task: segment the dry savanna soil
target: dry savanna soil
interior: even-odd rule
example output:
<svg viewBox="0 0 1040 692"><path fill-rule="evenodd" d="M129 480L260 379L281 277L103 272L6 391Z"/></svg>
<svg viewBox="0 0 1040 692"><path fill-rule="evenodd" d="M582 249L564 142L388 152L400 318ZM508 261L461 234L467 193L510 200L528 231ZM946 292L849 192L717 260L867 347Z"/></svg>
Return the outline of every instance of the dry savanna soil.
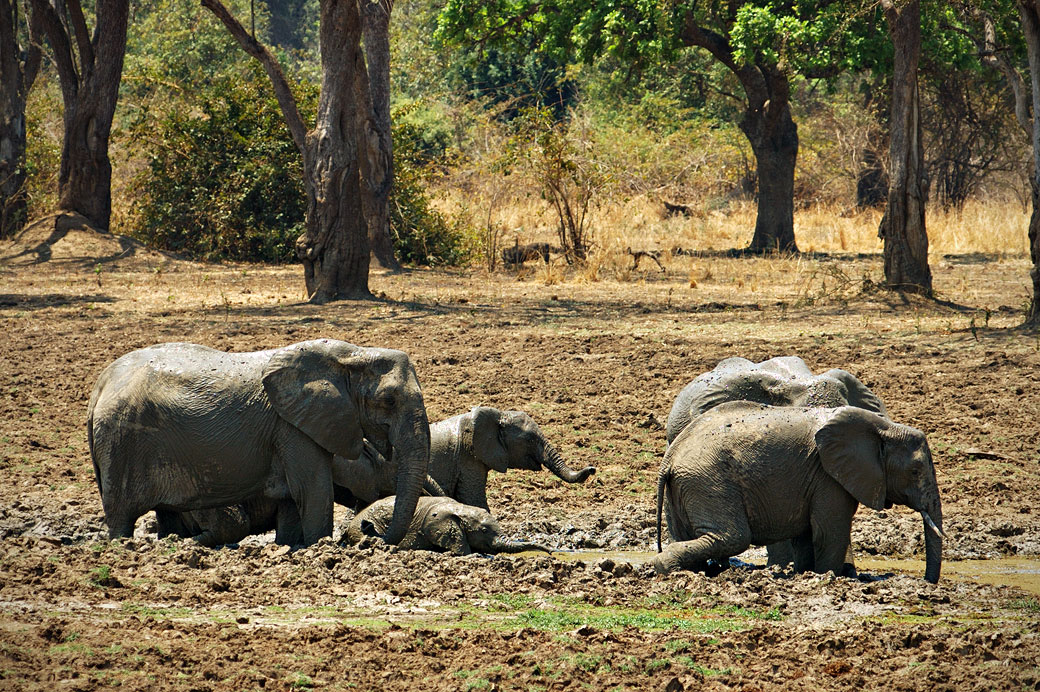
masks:
<svg viewBox="0 0 1040 692"><path fill-rule="evenodd" d="M724 255L663 258L664 269L600 273L530 265L519 272L425 271L371 277L377 300L314 306L303 303L300 267L196 264L173 259L75 229L39 252L47 234L2 245L0 271L0 690L271 690L312 689L462 690L707 689L1040 689L1040 606L1036 576L1040 547L1040 337L1017 329L1028 296L1028 263L1020 257L932 257L938 301L877 290L882 265L878 256L729 257ZM370 545L343 548L332 538L293 552L264 535L215 551L186 540L156 539L152 517L141 518L134 538L108 541L83 427L89 392L99 372L117 356L152 343L187 340L226 350L261 350L318 337L403 349L416 363L431 421L481 405L528 411L572 465L599 469L583 486L568 486L547 473L518 471L490 476L489 503L510 537L536 538L560 550L552 555L456 557ZM799 354L816 370L845 367L882 397L892 417L928 433L942 493L947 537L943 578L934 586L923 581L921 521L910 509L859 510L852 530L860 579L764 569L761 548L715 578L691 573L657 577L645 561L653 549L655 476L664 451L663 422L681 386L728 355L761 359Z"/></svg>

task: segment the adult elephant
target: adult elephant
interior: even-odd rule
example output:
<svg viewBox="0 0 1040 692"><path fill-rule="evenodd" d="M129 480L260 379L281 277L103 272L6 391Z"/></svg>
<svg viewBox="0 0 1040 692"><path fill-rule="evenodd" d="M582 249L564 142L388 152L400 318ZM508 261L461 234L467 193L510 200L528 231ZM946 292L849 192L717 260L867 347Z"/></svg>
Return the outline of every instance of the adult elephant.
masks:
<svg viewBox="0 0 1040 692"><path fill-rule="evenodd" d="M529 415L519 411L504 411L489 407L478 406L465 413L434 423L430 426L431 448L429 476L445 495L465 504L487 510L486 484L489 471L505 472L511 469L538 470L545 467L567 483L582 483L595 472L595 467L590 466L577 470L570 468ZM365 453L357 460L335 459L334 477L337 484L345 487L364 505L394 493L391 481L395 465L378 456L375 449L366 448Z"/></svg>
<svg viewBox="0 0 1040 692"><path fill-rule="evenodd" d="M535 550L551 552L549 548L537 543L507 541L501 537L501 528L492 515L484 509L460 503L447 497L421 497L410 527L399 546L404 549L442 551L458 555L467 555L475 552L488 554L501 553L515 553ZM344 534L343 541L349 544L357 544L366 536L379 535L391 520L394 497L388 497L371 504L354 517Z"/></svg>
<svg viewBox="0 0 1040 692"><path fill-rule="evenodd" d="M132 352L116 360L101 374L91 396L88 412L88 439L110 537L131 536L136 519L153 508L168 519L170 513L234 506L261 498L276 502L278 540L307 545L332 534L332 456L359 457L365 438L382 454L397 461L397 502L384 539L393 543L400 541L408 527L425 478L429 457L429 428L421 388L410 360L402 351L360 347L340 341L324 339L253 353L226 353L195 344L171 342Z"/></svg>
<svg viewBox="0 0 1040 692"><path fill-rule="evenodd" d="M714 407L684 429L668 448L659 478L657 496L658 555L654 567L663 574L679 569L703 570L711 559L721 563L750 547L792 539L797 570L841 571L849 543L851 522L859 502L878 510L899 503L922 513L926 543L926 580L935 584L940 574L942 551L942 511L931 454L924 433L860 408L773 407L740 400ZM661 514L663 508L674 543L661 552Z"/></svg>
<svg viewBox="0 0 1040 692"><path fill-rule="evenodd" d="M757 364L740 356L724 359L711 371L701 374L687 385L675 399L666 423L666 436L669 446L682 430L699 416L714 407L729 401L745 400L776 406L812 406L823 407L854 406L888 417L882 401L851 373L840 369L833 369L815 375L799 356L775 357Z"/></svg>

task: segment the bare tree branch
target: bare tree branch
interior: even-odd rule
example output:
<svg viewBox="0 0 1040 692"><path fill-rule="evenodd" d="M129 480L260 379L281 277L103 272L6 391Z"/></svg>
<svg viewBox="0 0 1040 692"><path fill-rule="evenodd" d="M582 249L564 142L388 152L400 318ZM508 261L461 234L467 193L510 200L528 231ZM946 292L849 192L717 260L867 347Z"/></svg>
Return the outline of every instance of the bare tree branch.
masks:
<svg viewBox="0 0 1040 692"><path fill-rule="evenodd" d="M246 53L258 60L263 66L269 77L287 125L294 142L303 157L307 156L306 138L307 130L295 100L283 71L277 60L266 47L250 35L219 0L201 0L202 5L208 9L222 22Z"/></svg>
<svg viewBox="0 0 1040 692"><path fill-rule="evenodd" d="M72 32L74 36L79 54L80 74L85 75L93 69L95 63L94 52L89 31L87 27L81 5L79 0L67 0L67 6L72 26Z"/></svg>

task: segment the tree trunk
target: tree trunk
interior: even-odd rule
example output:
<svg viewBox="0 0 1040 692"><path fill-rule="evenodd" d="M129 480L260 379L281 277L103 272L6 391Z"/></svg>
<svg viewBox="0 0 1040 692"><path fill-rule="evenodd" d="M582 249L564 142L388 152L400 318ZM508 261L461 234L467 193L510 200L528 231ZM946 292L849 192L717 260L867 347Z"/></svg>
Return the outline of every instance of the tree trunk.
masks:
<svg viewBox="0 0 1040 692"><path fill-rule="evenodd" d="M362 159L362 195L373 258L384 269L399 271L401 267L394 254L391 236L389 203L393 180L393 165L390 104L390 59L389 26L393 0L359 0L361 7L362 31L367 72L367 88L359 88L360 95L368 95L370 115L359 123L359 137L365 149Z"/></svg>
<svg viewBox="0 0 1040 692"><path fill-rule="evenodd" d="M368 117L368 110L358 92L368 83L357 76L366 69L360 49L361 25L357 0L321 0L320 33L322 84L315 129L307 132L296 103L280 65L271 53L248 33L219 0L202 0L202 4L219 18L245 51L262 63L270 79L288 128L301 154L308 201L305 232L296 241L297 255L304 265L305 285L310 301L318 304L338 299L372 298L368 285L369 252L368 233L361 201L361 180L358 150L358 124Z"/></svg>
<svg viewBox="0 0 1040 692"><path fill-rule="evenodd" d="M358 97L358 72L366 70L360 45L362 28L357 0L321 0L320 35L322 74L321 94L315 128L307 134L304 155L304 172L308 198L308 209L305 233L296 241L297 253L304 265L306 286L311 302L319 304L338 299L372 298L368 285L369 255L368 231L362 206L358 138L358 125L369 113Z"/></svg>
<svg viewBox="0 0 1040 692"><path fill-rule="evenodd" d="M775 104L771 100L761 108L754 110L748 109L740 124L741 129L750 141L757 163L758 205L754 236L747 251L758 253L773 251L798 252L793 230L793 211L794 173L798 147L797 127L790 115L790 109L787 103Z"/></svg>
<svg viewBox="0 0 1040 692"><path fill-rule="evenodd" d="M884 266L886 283L890 288L931 295L932 289L931 273L928 264L928 241L925 228L923 176L924 170L917 75L921 44L919 0L910 0L897 7L892 0L882 0L894 49L892 87L890 184L887 209L879 227L879 235L884 241Z"/></svg>
<svg viewBox="0 0 1040 692"><path fill-rule="evenodd" d="M96 7L96 25L92 36L87 27L79 0L70 0L53 5L47 0L31 0L34 17L39 14L40 24L48 39L61 84L64 106L64 135L59 176L59 208L77 212L86 217L95 228L107 230L110 224L111 208L111 166L108 155L109 136L118 96L126 44L128 0L98 0Z"/></svg>
<svg viewBox="0 0 1040 692"><path fill-rule="evenodd" d="M1033 292L1026 324L1034 328L1040 326L1040 4L1035 0L1020 0L1019 7L1028 54L1031 90L1031 117L1028 123L1033 156L1033 168L1031 177L1032 199L1032 211L1029 224L1028 233L1030 256L1032 263L1031 276ZM1024 105L1021 110L1026 111Z"/></svg>
<svg viewBox="0 0 1040 692"><path fill-rule="evenodd" d="M790 112L790 88L788 76L781 66L764 62L747 63L739 62L725 36L697 24L692 11L687 10L681 35L684 45L702 47L737 77L746 96L746 106L740 127L752 146L758 169L758 211L754 236L747 251L758 253L772 251L798 252L793 229L794 170L799 143L797 129Z"/></svg>
<svg viewBox="0 0 1040 692"><path fill-rule="evenodd" d="M0 0L0 238L7 237L19 231L27 220L27 203L24 187L25 183L26 121L25 112L27 96L37 73L41 56L36 33L38 28L34 22L29 25L29 45L23 50L18 41L19 25L17 0Z"/></svg>

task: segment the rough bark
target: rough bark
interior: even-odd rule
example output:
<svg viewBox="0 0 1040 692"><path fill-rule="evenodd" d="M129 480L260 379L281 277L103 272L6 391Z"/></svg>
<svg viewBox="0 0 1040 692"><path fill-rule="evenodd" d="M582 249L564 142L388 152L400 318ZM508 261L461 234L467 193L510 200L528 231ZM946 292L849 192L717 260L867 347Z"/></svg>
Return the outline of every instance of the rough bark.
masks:
<svg viewBox="0 0 1040 692"><path fill-rule="evenodd" d="M1032 115L1029 129L1033 154L1033 168L1031 177L1032 197L1032 210L1028 231L1030 254L1032 265L1031 276L1033 292L1026 324L1033 327L1040 326L1040 4L1035 0L1020 0L1019 7L1028 53L1030 74Z"/></svg>
<svg viewBox="0 0 1040 692"><path fill-rule="evenodd" d="M740 127L752 146L758 170L758 207L754 236L747 250L751 252L783 251L798 252L793 229L793 207L794 171L798 148L797 126L791 117L789 80L787 74L777 66L762 62L750 63L738 62L727 40L719 34L696 24L692 14L688 12L681 37L685 45L703 48L737 77L745 94L745 108Z"/></svg>
<svg viewBox="0 0 1040 692"><path fill-rule="evenodd" d="M929 295L932 291L931 273L928 264L928 241L925 228L925 198L923 184L924 165L919 107L918 68L921 45L919 0L911 0L897 4L891 0L881 0L894 48L892 95L890 157L890 183L887 208L879 227L879 236L884 242L884 267L886 283L890 288Z"/></svg>
<svg viewBox="0 0 1040 692"><path fill-rule="evenodd" d="M28 95L39 68L41 56L38 41L39 24L31 19L27 23L29 41L26 47L21 46L18 39L20 25L17 0L0 0L0 238L14 235L27 221L27 205L24 188L25 182L26 122L25 109Z"/></svg>
<svg viewBox="0 0 1040 692"><path fill-rule="evenodd" d="M365 154L361 157L362 195L373 259L384 269L399 271L401 267L394 254L390 230L390 197L393 180L393 165L390 104L390 58L389 25L394 0L359 0L361 9L363 45L367 72L360 72L359 77L367 76L367 80L359 79L359 94L365 101L370 115L359 122L359 137Z"/></svg>
<svg viewBox="0 0 1040 692"><path fill-rule="evenodd" d="M87 26L79 0L52 3L47 0L29 0L50 46L61 85L64 107L64 135L59 173L59 209L81 213L98 229L109 229L111 213L111 165L108 154L109 137L118 96L126 45L128 0L98 0L96 7L96 25L92 36Z"/></svg>
<svg viewBox="0 0 1040 692"><path fill-rule="evenodd" d="M267 48L254 39L218 0L202 0L202 4L217 16L246 52L262 63L269 77L292 136L301 154L307 196L306 229L296 242L297 254L304 266L306 289L311 303L324 303L335 299L372 298L368 285L369 251L368 234L361 202L361 183L357 136L358 123L369 115L358 98L360 72L365 70L360 44L361 24L357 0L322 0L320 10L320 33L322 76L321 92L315 126L308 133L281 67Z"/></svg>

